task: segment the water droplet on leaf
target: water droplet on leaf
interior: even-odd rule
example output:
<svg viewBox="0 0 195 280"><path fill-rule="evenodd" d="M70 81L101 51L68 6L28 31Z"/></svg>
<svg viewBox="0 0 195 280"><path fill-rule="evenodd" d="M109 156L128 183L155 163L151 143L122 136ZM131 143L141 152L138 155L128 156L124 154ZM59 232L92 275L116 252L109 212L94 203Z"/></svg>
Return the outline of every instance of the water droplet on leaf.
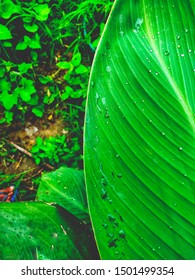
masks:
<svg viewBox="0 0 195 280"><path fill-rule="evenodd" d="M164 54L165 56L169 56L170 52L169 54L169 51L165 51Z"/></svg>
<svg viewBox="0 0 195 280"><path fill-rule="evenodd" d="M111 67L109 66L106 67L106 72L109 72L107 73L111 72Z"/></svg>
<svg viewBox="0 0 195 280"><path fill-rule="evenodd" d="M126 235L124 231L122 230L120 230L119 233L119 237L121 238L125 238Z"/></svg>

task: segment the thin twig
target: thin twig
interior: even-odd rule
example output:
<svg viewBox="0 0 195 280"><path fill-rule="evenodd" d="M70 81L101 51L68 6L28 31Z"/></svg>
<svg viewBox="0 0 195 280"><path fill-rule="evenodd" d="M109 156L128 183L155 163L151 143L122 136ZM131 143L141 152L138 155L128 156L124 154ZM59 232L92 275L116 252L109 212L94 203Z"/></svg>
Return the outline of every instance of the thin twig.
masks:
<svg viewBox="0 0 195 280"><path fill-rule="evenodd" d="M15 148L28 156L32 158L33 158L32 153L31 153L25 149L23 148L11 141L7 140L7 142L14 146ZM48 169L52 170L55 168L49 164L45 163L42 164L45 165Z"/></svg>
<svg viewBox="0 0 195 280"><path fill-rule="evenodd" d="M25 149L19 146L13 142L11 141L6 141L8 142L12 145L17 149L27 155L32 158L32 153L31 153Z"/></svg>

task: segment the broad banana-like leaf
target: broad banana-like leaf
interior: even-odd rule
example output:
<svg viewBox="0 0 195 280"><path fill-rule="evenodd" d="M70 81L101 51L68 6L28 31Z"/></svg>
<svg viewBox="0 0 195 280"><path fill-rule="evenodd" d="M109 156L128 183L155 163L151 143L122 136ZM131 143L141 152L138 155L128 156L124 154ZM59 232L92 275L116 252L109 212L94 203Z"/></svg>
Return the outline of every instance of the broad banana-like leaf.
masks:
<svg viewBox="0 0 195 280"><path fill-rule="evenodd" d="M6 202L0 204L0 223L1 227L0 232L0 260L24 260L43 259L58 260L97 259L98 257L96 246L92 236L86 226L73 216L66 212L61 211L54 206L39 202L33 202L5 203Z"/></svg>
<svg viewBox="0 0 195 280"><path fill-rule="evenodd" d="M87 206L86 192L83 171L65 167L61 167L55 171L48 173L44 174L41 179L36 198L37 201L43 201L51 203L55 203L59 205L72 214L83 221L89 222L89 216Z"/></svg>
<svg viewBox="0 0 195 280"><path fill-rule="evenodd" d="M194 62L195 36L194 18L195 2L190 0L183 1L153 0L116 0L96 53L90 79L87 105L84 142L85 172L90 213L100 254L102 259L195 259L195 124L194 120L195 106L195 82L194 78L195 68Z"/></svg>

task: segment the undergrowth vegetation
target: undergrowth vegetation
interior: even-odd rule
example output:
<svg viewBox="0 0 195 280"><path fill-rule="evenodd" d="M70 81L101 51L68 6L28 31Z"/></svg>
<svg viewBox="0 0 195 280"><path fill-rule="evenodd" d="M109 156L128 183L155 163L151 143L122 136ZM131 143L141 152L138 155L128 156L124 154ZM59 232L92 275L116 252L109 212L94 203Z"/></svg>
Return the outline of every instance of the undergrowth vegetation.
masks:
<svg viewBox="0 0 195 280"><path fill-rule="evenodd" d="M86 0L66 1L30 0L32 1L4 0L0 4L0 126L1 134L0 145L0 157L1 165L0 172L1 187L6 187L14 183L20 186L28 186L28 190L32 190L41 174L48 171L45 165L57 168L63 165L80 169L83 167L82 150L83 123L88 80L93 56L113 2L112 0L94 1ZM23 161L26 166L20 168ZM55 128L60 124L61 130ZM22 131L27 134L21 136ZM50 129L50 133L45 132ZM38 167L34 166L34 162Z"/></svg>

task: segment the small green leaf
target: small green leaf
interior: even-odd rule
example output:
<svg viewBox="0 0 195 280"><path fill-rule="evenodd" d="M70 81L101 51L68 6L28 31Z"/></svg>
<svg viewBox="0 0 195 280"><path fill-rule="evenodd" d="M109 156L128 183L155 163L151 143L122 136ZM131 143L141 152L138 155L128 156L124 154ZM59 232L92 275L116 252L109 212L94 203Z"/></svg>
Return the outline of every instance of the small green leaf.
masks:
<svg viewBox="0 0 195 280"><path fill-rule="evenodd" d="M22 78L20 82L21 87L16 88L16 89L23 101L27 102L31 99L31 95L36 92L36 90L33 84L33 81L25 78Z"/></svg>
<svg viewBox="0 0 195 280"><path fill-rule="evenodd" d="M5 118L7 123L8 123L12 122L13 118L13 112L7 111L5 113Z"/></svg>
<svg viewBox="0 0 195 280"><path fill-rule="evenodd" d="M11 42L5 41L4 40L3 45L4 47L9 48L13 46Z"/></svg>
<svg viewBox="0 0 195 280"><path fill-rule="evenodd" d="M37 106L33 108L32 111L36 116L41 118L43 116L44 112L44 107L42 106Z"/></svg>
<svg viewBox="0 0 195 280"><path fill-rule="evenodd" d="M20 13L21 9L20 5L16 5L10 0L4 0L3 2L2 0L1 7L1 17L5 19L9 19L14 13Z"/></svg>
<svg viewBox="0 0 195 280"><path fill-rule="evenodd" d="M53 81L51 77L50 76L46 76L40 75L39 78L39 82L40 80L41 84L45 84L44 85L48 83Z"/></svg>
<svg viewBox="0 0 195 280"><path fill-rule="evenodd" d="M11 84L8 80L7 82L7 77L3 77L0 81L0 91L10 91L11 89Z"/></svg>
<svg viewBox="0 0 195 280"><path fill-rule="evenodd" d="M82 57L80 52L79 52L75 54L72 59L71 62L73 65L74 66L76 66L74 67L78 66L81 62Z"/></svg>
<svg viewBox="0 0 195 280"><path fill-rule="evenodd" d="M58 62L56 65L60 68L65 69L70 69L71 65L70 62L64 61L60 61L62 62Z"/></svg>
<svg viewBox="0 0 195 280"><path fill-rule="evenodd" d="M5 40L12 39L12 36L9 30L5 25L1 24L0 25L0 40Z"/></svg>
<svg viewBox="0 0 195 280"><path fill-rule="evenodd" d="M29 47L32 49L40 49L41 48L40 41L40 37L37 32L35 35L31 40L29 44Z"/></svg>
<svg viewBox="0 0 195 280"><path fill-rule="evenodd" d="M38 25L36 24L31 24L25 23L24 26L25 29L29 32L35 33L38 29Z"/></svg>
<svg viewBox="0 0 195 280"><path fill-rule="evenodd" d="M37 5L37 6L33 8L35 10L36 14L36 19L39 21L43 21L47 20L48 16L50 12L50 7L49 9L48 4L41 4Z"/></svg>
<svg viewBox="0 0 195 280"><path fill-rule="evenodd" d="M3 106L4 106L6 110L8 110L12 109L12 108L16 103L17 105L18 100L18 96L17 92L12 93L14 94L9 94L8 91L4 90L0 96L0 100L3 104Z"/></svg>
<svg viewBox="0 0 195 280"><path fill-rule="evenodd" d="M32 64L30 63L26 63L24 62L18 65L18 71L22 74L27 73L29 69L32 69Z"/></svg>
<svg viewBox="0 0 195 280"><path fill-rule="evenodd" d="M19 42L16 46L16 50L24 50L28 47L27 43L23 42Z"/></svg>
<svg viewBox="0 0 195 280"><path fill-rule="evenodd" d="M5 74L5 68L4 67L0 67L0 78L2 78Z"/></svg>
<svg viewBox="0 0 195 280"><path fill-rule="evenodd" d="M87 73L88 72L88 68L85 66L81 64L79 66L75 68L75 72L76 74L80 74Z"/></svg>

